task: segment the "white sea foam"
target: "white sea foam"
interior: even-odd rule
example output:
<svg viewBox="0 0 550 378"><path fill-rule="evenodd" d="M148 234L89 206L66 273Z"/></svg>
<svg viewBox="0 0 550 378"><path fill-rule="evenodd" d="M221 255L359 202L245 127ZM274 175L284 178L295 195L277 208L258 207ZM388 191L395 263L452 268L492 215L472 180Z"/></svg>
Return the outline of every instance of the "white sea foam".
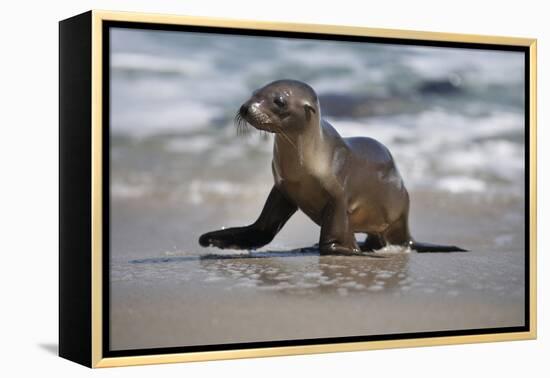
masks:
<svg viewBox="0 0 550 378"><path fill-rule="evenodd" d="M429 110L416 115L402 115L353 120L329 119L344 137L359 136L370 136L385 144L391 151L402 175L409 188L431 183L437 188L455 193L462 192L483 192L497 180L504 183L514 183L520 181L524 171L524 154L523 145L509 140L510 135L523 140L523 117L515 112L496 111L481 117L472 117L440 110Z"/></svg>
<svg viewBox="0 0 550 378"><path fill-rule="evenodd" d="M500 83L521 82L523 73L524 58L522 53L513 52L495 51L490 53L480 50L449 48L417 47L409 50L412 53L408 56L407 63L418 73L427 78L442 78L447 76L452 73L458 73L467 78L476 73L475 80L482 80L486 83L491 83L495 82Z"/></svg>
<svg viewBox="0 0 550 378"><path fill-rule="evenodd" d="M110 193L113 198L122 199L134 199L139 198L145 195L151 191L149 185L143 184L131 184L123 182L113 182L111 184Z"/></svg>
<svg viewBox="0 0 550 378"><path fill-rule="evenodd" d="M197 135L195 136L189 136L175 137L171 139L166 143L165 147L168 151L172 152L181 153L196 154L204 152L215 146L215 139L210 136L202 135Z"/></svg>
<svg viewBox="0 0 550 378"><path fill-rule="evenodd" d="M450 177L446 177L440 178L437 184L438 188L454 193L469 192L482 192L486 190L486 186L483 181L474 179L469 177L461 176L454 176Z"/></svg>
<svg viewBox="0 0 550 378"><path fill-rule="evenodd" d="M195 179L189 184L188 197L189 201L194 204L200 204L207 198L214 196L225 198L238 197L251 190L239 185L226 181L219 180L205 181Z"/></svg>
<svg viewBox="0 0 550 378"><path fill-rule="evenodd" d="M402 246L396 245L387 245L378 251L379 253L390 254L403 254L410 253L410 248L406 248Z"/></svg>
<svg viewBox="0 0 550 378"><path fill-rule="evenodd" d="M127 53L118 52L120 53L113 54L111 58L111 67L116 70L131 71L140 71L156 73L170 73L186 75L197 75L205 73L207 69L202 61L187 59L176 59L158 56L154 56L149 54Z"/></svg>
<svg viewBox="0 0 550 378"><path fill-rule="evenodd" d="M208 105L203 102L187 100L184 100L172 103L157 104L154 110L146 107L142 108L135 108L131 111L121 112L113 112L111 120L114 133L123 133L143 137L160 133L197 131L202 129L223 112L223 110L212 105Z"/></svg>

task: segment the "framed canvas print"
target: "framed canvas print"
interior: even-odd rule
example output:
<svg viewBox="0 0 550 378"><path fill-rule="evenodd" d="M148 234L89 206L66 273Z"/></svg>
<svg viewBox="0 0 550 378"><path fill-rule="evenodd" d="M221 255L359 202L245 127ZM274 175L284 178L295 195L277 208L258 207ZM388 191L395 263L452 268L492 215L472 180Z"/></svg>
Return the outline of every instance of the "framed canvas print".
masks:
<svg viewBox="0 0 550 378"><path fill-rule="evenodd" d="M83 365L98 367L526 339L536 338L536 40L530 39L320 25L275 23L161 15L91 11L60 22L60 355Z"/></svg>

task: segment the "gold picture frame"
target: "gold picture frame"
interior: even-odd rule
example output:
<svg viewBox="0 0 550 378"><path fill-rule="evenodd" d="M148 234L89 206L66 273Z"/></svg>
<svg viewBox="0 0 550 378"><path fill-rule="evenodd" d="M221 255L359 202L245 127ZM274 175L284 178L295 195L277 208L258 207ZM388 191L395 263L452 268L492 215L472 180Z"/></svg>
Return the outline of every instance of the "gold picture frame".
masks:
<svg viewBox="0 0 550 378"><path fill-rule="evenodd" d="M413 31L344 26L266 22L154 14L101 11L94 10L60 22L60 121L61 137L60 150L61 179L60 281L60 356L90 367L106 367L273 356L456 344L535 339L537 334L536 261L536 149L537 145L536 126L536 64L537 44L536 39ZM308 33L319 35L346 36L407 40L412 43L422 41L484 45L514 46L523 49L527 56L528 68L528 102L526 106L528 125L528 171L529 175L528 210L528 276L525 283L528 287L528 325L525 330L511 332L366 341L217 350L177 353L151 354L109 357L104 355L104 263L103 259L104 163L104 129L103 96L105 88L104 75L104 30L107 22L123 22L147 25L176 25L262 31ZM69 159L85 154L82 165L72 167ZM80 201L82 212L74 204ZM82 122L89 123L89 127L82 126ZM74 176L82 174L83 179Z"/></svg>

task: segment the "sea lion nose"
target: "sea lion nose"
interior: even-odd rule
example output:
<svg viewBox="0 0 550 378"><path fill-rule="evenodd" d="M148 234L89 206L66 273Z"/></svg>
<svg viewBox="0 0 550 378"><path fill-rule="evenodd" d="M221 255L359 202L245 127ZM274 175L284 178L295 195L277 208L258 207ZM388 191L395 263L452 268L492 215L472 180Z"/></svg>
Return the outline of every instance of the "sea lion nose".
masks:
<svg viewBox="0 0 550 378"><path fill-rule="evenodd" d="M239 112L241 116L246 116L249 110L249 108L247 104L243 104L240 108Z"/></svg>

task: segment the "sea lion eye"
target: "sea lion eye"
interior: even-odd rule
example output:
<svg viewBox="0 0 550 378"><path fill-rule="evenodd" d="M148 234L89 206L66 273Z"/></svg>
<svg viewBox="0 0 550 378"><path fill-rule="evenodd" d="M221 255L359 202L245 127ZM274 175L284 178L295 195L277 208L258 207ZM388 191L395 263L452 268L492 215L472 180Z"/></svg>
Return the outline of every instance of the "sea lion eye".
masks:
<svg viewBox="0 0 550 378"><path fill-rule="evenodd" d="M278 106L282 108L283 107L287 104L282 96L279 96L274 98L274 103Z"/></svg>

